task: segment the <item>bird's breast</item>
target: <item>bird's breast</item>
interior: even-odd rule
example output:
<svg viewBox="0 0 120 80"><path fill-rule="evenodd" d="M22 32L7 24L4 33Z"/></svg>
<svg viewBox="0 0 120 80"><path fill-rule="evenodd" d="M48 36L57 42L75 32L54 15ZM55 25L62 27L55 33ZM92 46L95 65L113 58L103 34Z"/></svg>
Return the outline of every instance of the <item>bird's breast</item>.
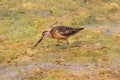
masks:
<svg viewBox="0 0 120 80"><path fill-rule="evenodd" d="M64 36L56 32L55 32L51 34L52 36L52 38L59 39L66 39L67 37L68 36Z"/></svg>

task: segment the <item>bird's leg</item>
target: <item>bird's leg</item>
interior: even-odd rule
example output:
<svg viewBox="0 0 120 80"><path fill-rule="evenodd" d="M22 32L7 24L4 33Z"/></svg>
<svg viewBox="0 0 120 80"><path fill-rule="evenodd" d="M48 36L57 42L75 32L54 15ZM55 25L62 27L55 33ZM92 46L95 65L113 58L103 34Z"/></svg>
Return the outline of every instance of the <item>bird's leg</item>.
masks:
<svg viewBox="0 0 120 80"><path fill-rule="evenodd" d="M57 38L58 45L62 45L59 43L63 43L58 39Z"/></svg>
<svg viewBox="0 0 120 80"><path fill-rule="evenodd" d="M60 43L60 41L61 40L57 39L57 42Z"/></svg>
<svg viewBox="0 0 120 80"><path fill-rule="evenodd" d="M66 39L65 39L67 43L68 46L70 46L69 41Z"/></svg>

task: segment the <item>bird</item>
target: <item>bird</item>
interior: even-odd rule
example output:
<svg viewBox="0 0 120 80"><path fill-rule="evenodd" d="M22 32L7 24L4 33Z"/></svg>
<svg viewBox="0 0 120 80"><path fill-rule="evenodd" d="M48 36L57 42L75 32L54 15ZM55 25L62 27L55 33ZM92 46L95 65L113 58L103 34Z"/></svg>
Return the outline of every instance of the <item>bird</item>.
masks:
<svg viewBox="0 0 120 80"><path fill-rule="evenodd" d="M43 39L43 38L47 37L55 39L57 39L57 42L60 43L60 40L65 40L69 46L69 41L67 39L71 36L84 29L85 28L74 28L67 26L56 26L54 27L49 31L43 31L42 34L41 38L40 38L34 46L35 48Z"/></svg>

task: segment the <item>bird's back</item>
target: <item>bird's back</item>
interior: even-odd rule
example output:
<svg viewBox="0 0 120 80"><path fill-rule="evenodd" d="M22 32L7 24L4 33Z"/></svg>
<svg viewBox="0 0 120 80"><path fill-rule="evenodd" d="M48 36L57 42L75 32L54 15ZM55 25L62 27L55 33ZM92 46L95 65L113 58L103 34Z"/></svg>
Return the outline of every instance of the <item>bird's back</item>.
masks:
<svg viewBox="0 0 120 80"><path fill-rule="evenodd" d="M73 28L66 26L57 26L53 28L50 32L51 34L56 32L57 33L58 33L63 36L69 36L74 34L84 29L85 28Z"/></svg>

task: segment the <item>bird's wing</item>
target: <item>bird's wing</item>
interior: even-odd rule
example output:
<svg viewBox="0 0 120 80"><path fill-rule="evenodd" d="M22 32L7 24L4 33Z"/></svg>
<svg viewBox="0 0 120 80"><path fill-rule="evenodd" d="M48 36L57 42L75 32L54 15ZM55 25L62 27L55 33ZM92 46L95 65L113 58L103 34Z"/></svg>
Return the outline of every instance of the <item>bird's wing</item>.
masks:
<svg viewBox="0 0 120 80"><path fill-rule="evenodd" d="M69 36L74 34L79 31L79 28L73 28L65 26L56 26L58 27L54 27L50 32L52 33L56 32L60 34L61 35L65 36Z"/></svg>

